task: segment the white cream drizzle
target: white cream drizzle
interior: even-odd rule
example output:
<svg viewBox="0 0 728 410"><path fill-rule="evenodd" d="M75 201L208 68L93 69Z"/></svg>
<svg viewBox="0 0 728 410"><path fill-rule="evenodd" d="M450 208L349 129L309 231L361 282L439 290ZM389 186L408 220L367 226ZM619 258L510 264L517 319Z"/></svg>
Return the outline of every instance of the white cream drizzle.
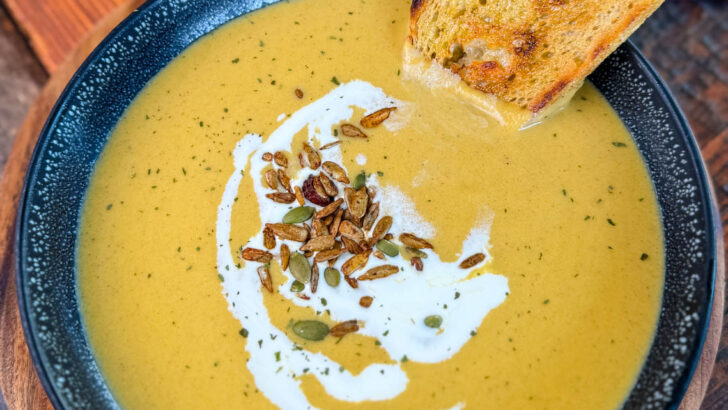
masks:
<svg viewBox="0 0 728 410"><path fill-rule="evenodd" d="M300 386L299 377L306 373L315 376L330 396L343 401L386 400L394 398L406 389L408 378L400 363L403 356L414 362L434 363L449 359L466 343L488 312L504 301L509 291L506 277L487 273L467 280L470 271L458 268L459 261L474 253L483 251L488 256L479 268L491 258L487 253L492 214L485 209L483 216L465 239L459 260L451 263L441 261L437 254L428 251L424 272L418 272L403 258L392 258L389 262L401 267L401 272L384 279L359 283L359 289L353 289L344 282L334 289L321 279L317 292L308 301L299 298L289 289L290 282L278 285L279 293L298 305L321 311L328 309L334 321L357 319L363 325L359 333L379 339L393 362L371 364L356 376L323 354L300 349L295 342L272 324L265 305L254 262L237 269L229 240L233 205L249 161L262 221L280 221L291 206L271 203L265 196L266 190L258 176L267 163L261 160L261 152L290 151L293 135L307 127L309 143L316 139L321 145L338 140L331 133L333 125L352 117L354 105L369 113L386 106L396 106L406 113L408 104L387 96L382 90L362 81L354 81L341 85L328 94L291 115L263 144L261 136L249 134L237 143L233 153L235 170L226 185L218 211L216 229L218 271L223 278L222 288L231 312L249 332L245 349L251 354L247 365L260 391L277 406L286 409L311 407ZM373 173L366 183L377 188L382 215L392 215L394 222L391 232L411 232L424 237L433 237L436 229L418 213L414 203L396 187L381 185ZM439 330L426 327L422 320L433 313L443 317L443 325ZM337 146L321 152L324 161L330 160L341 164L341 149ZM391 132L406 124L407 116L401 114L384 123ZM374 296L374 302L369 309L358 306L358 298L365 295ZM250 239L246 246L263 249L262 232ZM298 185L314 171L306 169L290 181ZM360 272L384 263L371 257L369 263ZM294 252L301 244L285 241ZM280 352L280 361L276 361L276 352ZM283 273L292 280L288 272Z"/></svg>

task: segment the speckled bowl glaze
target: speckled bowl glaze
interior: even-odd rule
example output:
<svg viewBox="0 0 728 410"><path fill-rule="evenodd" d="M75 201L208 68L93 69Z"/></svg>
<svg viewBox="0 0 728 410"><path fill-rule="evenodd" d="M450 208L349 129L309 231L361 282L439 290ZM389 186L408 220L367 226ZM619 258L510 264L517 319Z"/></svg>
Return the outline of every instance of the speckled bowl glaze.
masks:
<svg viewBox="0 0 728 410"><path fill-rule="evenodd" d="M119 408L100 373L86 339L80 314L75 276L75 255L78 222L83 198L95 163L111 131L128 105L151 78L193 41L230 20L273 1L217 0L156 0L147 3L115 29L78 70L57 103L40 136L26 179L18 216L16 238L16 267L19 304L27 343L42 383L55 408ZM695 369L708 325L716 267L716 219L706 175L696 143L682 114L662 81L635 47L628 42L607 59L590 78L615 109L631 132L647 164L655 186L661 210L666 247L666 280L658 328L652 348L637 382L624 404L625 408L677 408Z"/></svg>

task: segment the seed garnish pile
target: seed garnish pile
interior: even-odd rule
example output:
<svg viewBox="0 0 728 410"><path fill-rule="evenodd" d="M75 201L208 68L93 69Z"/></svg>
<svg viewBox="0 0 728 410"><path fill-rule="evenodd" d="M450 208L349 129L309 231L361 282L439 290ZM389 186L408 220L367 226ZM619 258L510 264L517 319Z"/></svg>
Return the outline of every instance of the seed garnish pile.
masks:
<svg viewBox="0 0 728 410"><path fill-rule="evenodd" d="M396 237L390 231L394 220L388 215L380 215L380 203L374 201L377 188L366 185L366 175L362 173L350 179L342 165L329 161L322 162L320 152L304 141L301 151L297 155L301 169L308 168L320 172L312 174L300 186L291 186L291 181L287 174L288 158L284 152L264 153L261 158L273 165L263 175L270 192L265 196L275 203L299 205L285 214L281 221L264 222L263 237L265 250L247 247L241 249L240 257L246 261L260 263L257 270L262 286L269 292L273 293L273 283L269 268L279 239L302 244L297 250L292 250L282 242L277 253L282 271L288 270L294 280L289 287L300 299L309 300L319 287L321 273L319 264L326 263L323 273L325 286L338 287L342 277L349 287L358 288L360 281L383 280L400 272L396 258L400 257L408 261L418 271L422 271L427 254L423 250L435 250L430 242L411 233L403 232ZM297 321L293 327L294 333L307 340L321 340L328 334L339 338L359 330L358 320L345 321L331 328L319 321ZM367 115L360 120L361 127L367 129L376 127L389 118L395 107L388 107ZM362 129L352 124L340 124L340 134L348 138L369 138ZM462 269L471 268L485 259L484 253L476 253L459 264ZM375 296L363 296L357 303L365 309L372 305ZM381 260L382 264L361 272L371 257ZM334 267L339 258L345 259L340 272ZM339 141L322 146L318 150L325 150L343 142ZM345 187L341 191L334 181Z"/></svg>

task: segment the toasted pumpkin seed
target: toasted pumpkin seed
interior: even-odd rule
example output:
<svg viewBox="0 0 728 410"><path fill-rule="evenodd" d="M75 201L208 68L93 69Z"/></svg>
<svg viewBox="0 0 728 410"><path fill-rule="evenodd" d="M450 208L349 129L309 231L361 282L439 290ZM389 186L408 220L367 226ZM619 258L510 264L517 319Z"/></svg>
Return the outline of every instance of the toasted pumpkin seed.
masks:
<svg viewBox="0 0 728 410"><path fill-rule="evenodd" d="M294 280L291 285L290 287L290 291L293 292L300 292L304 290L305 286L303 283L297 280Z"/></svg>
<svg viewBox="0 0 728 410"><path fill-rule="evenodd" d="M364 234L362 230L352 222L348 220L341 221L339 228L339 233L343 236L341 237L346 237L358 243L364 240Z"/></svg>
<svg viewBox="0 0 728 410"><path fill-rule="evenodd" d="M298 336L306 340L313 341L322 341L330 332L329 326L322 322L313 320L304 320L295 322L292 327L293 332Z"/></svg>
<svg viewBox="0 0 728 410"><path fill-rule="evenodd" d="M311 279L310 283L311 293L316 293L318 285L319 279L319 270L318 266L315 262L312 266L311 273Z"/></svg>
<svg viewBox="0 0 728 410"><path fill-rule="evenodd" d="M365 280L374 280L384 278L390 276L399 272L399 267L392 265L384 265L382 266L374 267L358 277L356 279L360 281Z"/></svg>
<svg viewBox="0 0 728 410"><path fill-rule="evenodd" d="M343 249L329 249L318 252L314 258L314 262L323 262L327 261L334 260L343 254L347 250Z"/></svg>
<svg viewBox="0 0 728 410"><path fill-rule="evenodd" d="M275 190L278 186L278 180L277 175L275 170L271 169L269 169L264 174L266 182L269 187L270 188Z"/></svg>
<svg viewBox="0 0 728 410"><path fill-rule="evenodd" d="M333 178L339 182L343 183L348 184L350 181L345 171L342 167L335 163L330 161L327 161L322 164L322 167L326 173L327 173Z"/></svg>
<svg viewBox="0 0 728 410"><path fill-rule="evenodd" d="M477 253L473 255L472 255L464 260L460 263L459 267L463 269L467 269L472 267L478 264L484 260L486 256L482 253Z"/></svg>
<svg viewBox="0 0 728 410"><path fill-rule="evenodd" d="M382 217L376 224L372 232L369 244L372 246L380 239L385 236L391 227L393 222L393 218L387 215Z"/></svg>
<svg viewBox="0 0 728 410"><path fill-rule="evenodd" d="M320 147L320 151L321 149L322 151L328 149L341 143L340 139L339 141L336 141L326 144L325 145Z"/></svg>
<svg viewBox="0 0 728 410"><path fill-rule="evenodd" d="M365 128L373 128L379 125L384 121L389 118L391 112L396 110L396 107L387 107L374 112L364 117L360 120L360 124Z"/></svg>
<svg viewBox="0 0 728 410"><path fill-rule="evenodd" d="M310 168L315 170L321 166L321 161L320 156L316 150L307 143L303 143L303 149L306 155L308 162Z"/></svg>
<svg viewBox="0 0 728 410"><path fill-rule="evenodd" d="M327 177L324 173L320 173L319 175L319 179L327 195L332 197L336 197L338 194L338 189L331 179Z"/></svg>
<svg viewBox="0 0 728 410"><path fill-rule="evenodd" d="M375 222L379 215L379 204L380 203L376 202L369 205L369 208L362 222L362 228L366 231L370 231L374 225Z"/></svg>
<svg viewBox="0 0 728 410"><path fill-rule="evenodd" d="M336 269L331 267L327 267L324 272L324 278L327 284L332 287L336 287L339 285L340 281L340 272Z"/></svg>
<svg viewBox="0 0 728 410"><path fill-rule="evenodd" d="M384 253L386 255L391 257L395 257L399 254L399 250L398 246L391 242L382 238L381 240L377 241L376 245L377 249Z"/></svg>
<svg viewBox="0 0 728 410"><path fill-rule="evenodd" d="M346 202L348 209L354 218L359 221L366 214L369 197L368 197L366 189L362 188L357 190L347 187L344 191L344 198Z"/></svg>
<svg viewBox="0 0 728 410"><path fill-rule="evenodd" d="M279 193L274 193L266 194L266 197L278 203L288 204L292 203L296 200L295 195L291 194L287 192L283 193L277 192Z"/></svg>
<svg viewBox="0 0 728 410"><path fill-rule="evenodd" d="M318 236L309 240L305 245L300 248L301 251L321 251L333 248L335 241L334 237L330 235L321 235L323 236Z"/></svg>
<svg viewBox="0 0 728 410"><path fill-rule="evenodd" d="M442 317L438 315L432 315L425 317L424 322L424 323L427 327L434 328L439 328L441 325L443 321Z"/></svg>
<svg viewBox="0 0 728 410"><path fill-rule="evenodd" d="M276 241L275 236L273 232L270 228L266 227L263 231L263 239L264 245L267 249L271 249L275 248L276 244Z"/></svg>
<svg viewBox="0 0 728 410"><path fill-rule="evenodd" d="M283 152L279 151L278 151L273 154L273 159L275 163L281 167L286 168L288 167L288 160L286 156Z"/></svg>
<svg viewBox="0 0 728 410"><path fill-rule="evenodd" d="M352 273L366 265L371 252L371 250L355 255L346 261L342 266L342 271L345 276L351 275Z"/></svg>
<svg viewBox="0 0 728 410"><path fill-rule="evenodd" d="M402 233L399 237L400 241L407 246L417 249L433 249L433 246L429 242L410 233Z"/></svg>
<svg viewBox="0 0 728 410"><path fill-rule="evenodd" d="M272 254L266 251L254 248L248 248L250 247L242 249L241 256L244 260L265 263L269 263L272 258Z"/></svg>
<svg viewBox="0 0 728 410"><path fill-rule="evenodd" d="M297 280L303 283L307 283L310 281L311 273L311 267L307 258L303 254L296 252L291 254L289 262L289 269L293 277Z"/></svg>
<svg viewBox="0 0 728 410"><path fill-rule="evenodd" d="M270 228L276 236L282 239L286 240L290 240L298 242L305 242L309 235L308 230L304 227L299 226L290 224L280 223L270 223L265 226Z"/></svg>
<svg viewBox="0 0 728 410"><path fill-rule="evenodd" d="M277 174L278 180L279 180L281 185L289 194L293 194L293 190L291 188L290 179L282 168L277 170Z"/></svg>
<svg viewBox="0 0 728 410"><path fill-rule="evenodd" d="M344 279L351 288L356 289L358 288L358 282L355 277L344 275Z"/></svg>
<svg viewBox="0 0 728 410"><path fill-rule="evenodd" d="M322 209L316 214L316 218L324 218L332 214L337 211L340 206L343 202L343 198L340 198L335 201L329 204Z"/></svg>
<svg viewBox="0 0 728 410"><path fill-rule="evenodd" d="M342 337L347 334L355 332L359 330L358 321L356 320L347 320L349 321L342 322L334 326L330 330L330 334L335 337Z"/></svg>
<svg viewBox="0 0 728 410"><path fill-rule="evenodd" d="M342 124L341 127L342 134L345 136L355 138L367 138L367 135L357 127L351 124Z"/></svg>
<svg viewBox="0 0 728 410"><path fill-rule="evenodd" d="M313 216L314 212L314 208L305 206L302 206L294 208L284 215L282 222L287 224L291 224L300 223L309 220Z"/></svg>
<svg viewBox="0 0 728 410"><path fill-rule="evenodd" d="M290 255L290 251L289 247L285 244L282 244L280 248L281 267L283 271L287 270L289 262Z"/></svg>
<svg viewBox="0 0 728 410"><path fill-rule="evenodd" d="M263 265L257 268L257 272L262 285L268 292L273 293L273 289L271 276L269 270L268 265Z"/></svg>

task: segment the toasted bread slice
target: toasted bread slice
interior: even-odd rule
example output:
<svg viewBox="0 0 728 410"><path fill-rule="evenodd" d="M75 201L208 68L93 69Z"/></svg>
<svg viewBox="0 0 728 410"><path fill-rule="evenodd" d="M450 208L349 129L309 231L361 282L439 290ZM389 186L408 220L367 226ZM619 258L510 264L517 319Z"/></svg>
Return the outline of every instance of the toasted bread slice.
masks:
<svg viewBox="0 0 728 410"><path fill-rule="evenodd" d="M410 37L411 44L422 53L458 75L471 87L522 107L534 113L540 113L564 98L570 98L586 77L654 11L665 0L413 0L411 8Z"/></svg>

